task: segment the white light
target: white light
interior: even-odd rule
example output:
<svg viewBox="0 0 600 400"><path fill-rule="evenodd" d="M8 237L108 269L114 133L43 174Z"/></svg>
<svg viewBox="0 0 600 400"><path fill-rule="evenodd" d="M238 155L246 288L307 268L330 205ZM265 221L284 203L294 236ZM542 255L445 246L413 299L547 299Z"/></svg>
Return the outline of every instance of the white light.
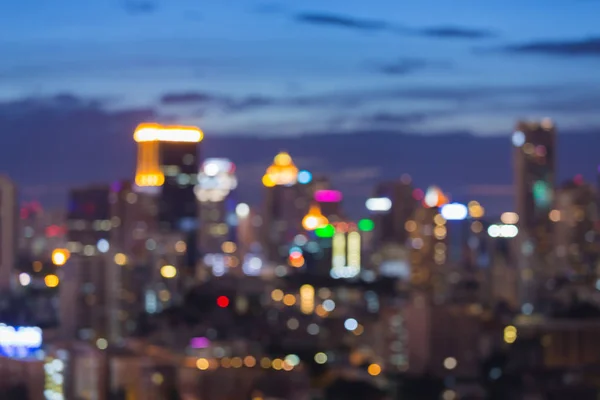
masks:
<svg viewBox="0 0 600 400"><path fill-rule="evenodd" d="M42 343L42 330L37 327L20 327L16 328L11 326L0 324L0 347L19 347L29 349L35 349L41 347Z"/></svg>
<svg viewBox="0 0 600 400"><path fill-rule="evenodd" d="M334 266L330 272L330 276L335 279L339 279L342 278L347 279L356 277L360 272L360 268L353 266Z"/></svg>
<svg viewBox="0 0 600 400"><path fill-rule="evenodd" d="M328 358L326 354L321 352L316 354L315 353L314 359L317 364L324 364L326 363Z"/></svg>
<svg viewBox="0 0 600 400"><path fill-rule="evenodd" d="M457 360L453 357L447 357L444 361L444 367L449 370L456 368L457 364Z"/></svg>
<svg viewBox="0 0 600 400"><path fill-rule="evenodd" d="M204 173L208 176L216 176L219 172L220 169L218 164L217 164L213 162L209 162L211 163L206 163L204 166Z"/></svg>
<svg viewBox="0 0 600 400"><path fill-rule="evenodd" d="M440 213L444 219L449 220L463 220L467 218L468 214L468 210L466 206L462 204L458 203L450 203L452 204L447 204L441 207Z"/></svg>
<svg viewBox="0 0 600 400"><path fill-rule="evenodd" d="M99 338L98 340L97 338L96 344L97 348L101 350L105 350L108 346L108 342L107 340L103 338Z"/></svg>
<svg viewBox="0 0 600 400"><path fill-rule="evenodd" d="M248 216L250 212L250 208L248 205L248 204L243 203L239 203L236 207L236 213L239 218L243 218L248 217Z"/></svg>
<svg viewBox="0 0 600 400"><path fill-rule="evenodd" d="M518 232L518 228L514 225L505 225L500 228L500 233L501 237L509 238L513 238L517 236Z"/></svg>
<svg viewBox="0 0 600 400"><path fill-rule="evenodd" d="M490 225L487 231L489 236L495 238L499 236L500 234L500 227L497 225Z"/></svg>
<svg viewBox="0 0 600 400"><path fill-rule="evenodd" d="M357 329L358 328L358 324L357 320L353 318L348 318L344 323L344 325L345 329L349 331L353 331Z"/></svg>
<svg viewBox="0 0 600 400"><path fill-rule="evenodd" d="M19 276L19 281L22 286L28 286L31 282L31 278L29 274L25 273L21 273Z"/></svg>
<svg viewBox="0 0 600 400"><path fill-rule="evenodd" d="M322 305L326 312L332 312L335 308L335 303L333 300L329 299L328 299L324 301Z"/></svg>
<svg viewBox="0 0 600 400"><path fill-rule="evenodd" d="M297 355L293 354L289 354L291 355L286 356L285 361L292 366L296 366L300 363L300 359Z"/></svg>
<svg viewBox="0 0 600 400"><path fill-rule="evenodd" d="M109 242L105 239L100 239L97 244L97 248L99 252L104 253L108 252L110 247Z"/></svg>
<svg viewBox="0 0 600 400"><path fill-rule="evenodd" d="M380 211L384 212L390 210L392 206L392 201L388 198L383 197L381 198L371 198L366 201L366 208L371 211Z"/></svg>
<svg viewBox="0 0 600 400"><path fill-rule="evenodd" d="M525 139L525 134L521 131L517 131L513 133L512 138L512 142L515 147L520 147L524 145L526 138Z"/></svg>

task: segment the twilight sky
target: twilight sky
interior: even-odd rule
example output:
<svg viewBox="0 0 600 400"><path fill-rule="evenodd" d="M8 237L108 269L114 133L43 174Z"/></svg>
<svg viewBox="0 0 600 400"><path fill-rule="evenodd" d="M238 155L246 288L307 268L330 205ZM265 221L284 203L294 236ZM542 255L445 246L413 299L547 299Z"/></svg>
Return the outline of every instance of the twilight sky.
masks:
<svg viewBox="0 0 600 400"><path fill-rule="evenodd" d="M468 133L478 136L508 135L517 118L552 116L557 121L561 135L589 132L600 126L600 30L598 26L599 0L422 0L402 3L396 0L313 0L269 2L222 0L21 0L2 2L0 14L0 166L27 187L51 183L58 186L130 175L131 160L122 161L118 152L130 143L132 126L145 119L197 124L204 129L209 150L211 137L239 136L290 139L300 134L391 132L421 135ZM112 165L105 171L90 162L105 152ZM55 160L57 169L39 167ZM29 150L16 156L14 148Z"/></svg>

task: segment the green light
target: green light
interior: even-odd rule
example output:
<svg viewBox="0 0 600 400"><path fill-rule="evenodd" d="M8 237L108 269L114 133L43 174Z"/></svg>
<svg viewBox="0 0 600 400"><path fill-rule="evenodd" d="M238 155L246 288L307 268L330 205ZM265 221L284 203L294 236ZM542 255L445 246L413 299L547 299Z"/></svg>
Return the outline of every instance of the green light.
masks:
<svg viewBox="0 0 600 400"><path fill-rule="evenodd" d="M335 228L330 224L329 224L315 230L315 232L316 236L322 238L330 238L334 236L335 232Z"/></svg>
<svg viewBox="0 0 600 400"><path fill-rule="evenodd" d="M374 223L372 220L368 219L363 219L358 222L358 226L359 230L364 231L372 231L374 228Z"/></svg>

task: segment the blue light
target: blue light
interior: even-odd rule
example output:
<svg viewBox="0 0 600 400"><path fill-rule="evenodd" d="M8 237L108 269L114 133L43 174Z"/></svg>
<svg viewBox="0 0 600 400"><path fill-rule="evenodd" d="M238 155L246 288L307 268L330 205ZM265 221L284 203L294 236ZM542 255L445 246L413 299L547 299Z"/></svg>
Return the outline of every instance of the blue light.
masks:
<svg viewBox="0 0 600 400"><path fill-rule="evenodd" d="M18 327L8 326L4 324L0 324L0 355L19 358L24 358L32 355L35 351L40 349L42 345L42 330L38 327Z"/></svg>
<svg viewBox="0 0 600 400"><path fill-rule="evenodd" d="M297 178L298 183L303 184L307 184L311 182L312 180L312 175L309 171L305 170L300 170L302 171L299 171Z"/></svg>

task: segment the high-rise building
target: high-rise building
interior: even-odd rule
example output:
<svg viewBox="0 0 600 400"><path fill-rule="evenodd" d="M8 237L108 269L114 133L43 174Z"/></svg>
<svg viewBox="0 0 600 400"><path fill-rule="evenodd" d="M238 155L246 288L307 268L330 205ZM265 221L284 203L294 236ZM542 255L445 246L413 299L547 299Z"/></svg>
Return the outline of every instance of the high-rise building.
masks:
<svg viewBox="0 0 600 400"><path fill-rule="evenodd" d="M555 223L556 253L559 263L557 270L563 274L576 275L582 278L595 278L597 274L597 264L600 259L600 243L597 238L597 232L598 212L596 199L597 195L595 188L590 184L583 182L583 178L579 176L563 184L557 191L555 209L550 212L550 219Z"/></svg>
<svg viewBox="0 0 600 400"><path fill-rule="evenodd" d="M380 243L386 242L390 242L401 245L406 244L409 234L405 228L406 223L414 213L418 205L417 201L413 195L413 191L410 178L406 175L399 180L381 183L375 189L375 198L389 198L391 201L391 207L389 211L385 213L379 213L374 216L376 241Z"/></svg>
<svg viewBox="0 0 600 400"><path fill-rule="evenodd" d="M197 183L198 163L198 147L203 137L203 133L196 127L168 126L163 126L156 124L140 124L134 134L134 139L138 144L138 161L135 181L139 192L153 194L157 197L159 229L162 233L175 232L184 232L186 236L186 243L188 247L188 258L187 262L190 267L195 266L197 256L196 247L196 234L198 223L198 208L194 188Z"/></svg>
<svg viewBox="0 0 600 400"><path fill-rule="evenodd" d="M16 260L17 240L17 220L18 216L17 193L15 184L6 176L0 174L0 290L6 290L10 285L12 275Z"/></svg>
<svg viewBox="0 0 600 400"><path fill-rule="evenodd" d="M267 170L263 178L263 184L266 190L262 224L263 230L262 234L263 250L266 257L272 261L281 260L287 256L287 248L297 234L303 230L301 223L309 204L301 195L307 191L302 186L297 184L298 170L289 154L282 152L276 156L273 163Z"/></svg>
<svg viewBox="0 0 600 400"><path fill-rule="evenodd" d="M196 196L200 204L199 240L198 247L202 255L222 252L223 243L236 241L236 234L235 225L237 224L236 209L237 204L234 195L234 191L237 186L237 180L235 174L235 164L228 159L218 158L208 158L202 165L198 174L198 184L195 189Z"/></svg>
<svg viewBox="0 0 600 400"><path fill-rule="evenodd" d="M78 334L82 338L92 338L99 335L105 336L107 327L106 308L107 265L105 253L109 248L110 232L114 226L111 220L111 209L109 201L110 189L109 185L98 185L70 190L69 194L67 215L68 237L67 248L71 253L70 259L61 270L64 280L61 284L61 307L68 304L69 313L61 311L61 324L69 330L65 334L71 335Z"/></svg>
<svg viewBox="0 0 600 400"><path fill-rule="evenodd" d="M556 132L553 122L547 118L539 122L519 122L512 136L512 143L514 147L514 162L516 210L519 217L518 226L519 230L517 251L519 252L519 266L521 270L521 298L523 303L530 303L540 299L542 286L545 280L554 274L552 257L553 245L553 223L550 219L550 214L554 201L555 182Z"/></svg>

